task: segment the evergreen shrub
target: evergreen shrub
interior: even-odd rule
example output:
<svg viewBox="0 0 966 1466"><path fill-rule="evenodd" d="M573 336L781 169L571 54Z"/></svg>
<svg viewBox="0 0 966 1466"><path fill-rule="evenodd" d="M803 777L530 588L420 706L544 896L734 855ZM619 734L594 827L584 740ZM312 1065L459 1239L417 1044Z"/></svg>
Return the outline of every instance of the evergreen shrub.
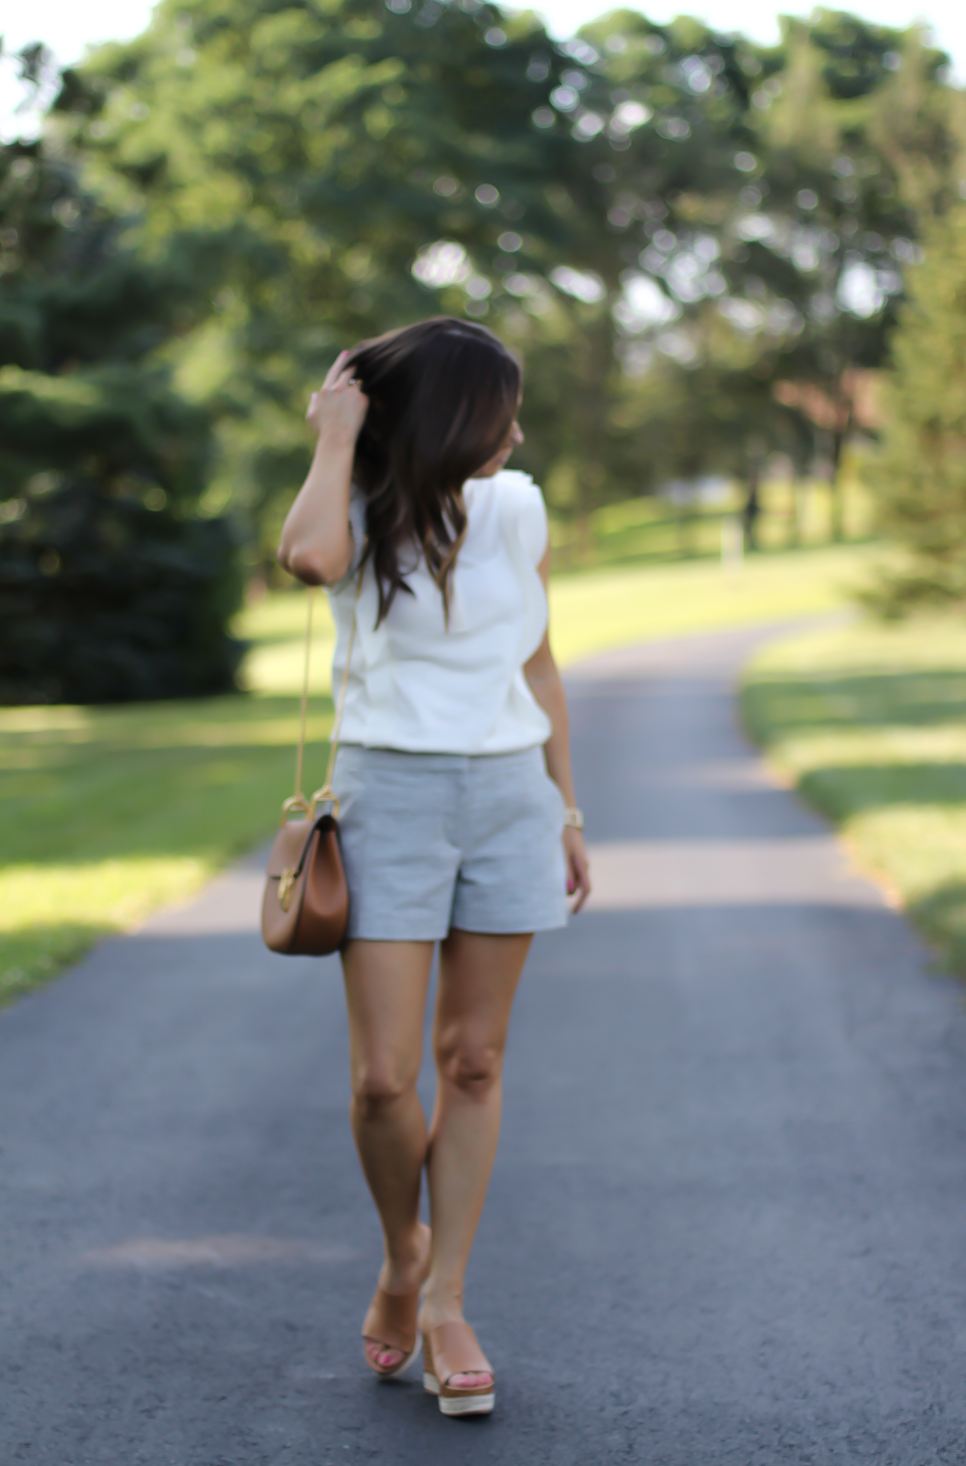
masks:
<svg viewBox="0 0 966 1466"><path fill-rule="evenodd" d="M886 616L898 616L918 606L966 606L966 208L958 207L934 222L925 234L923 259L908 274L909 295L892 342L892 365L884 398L882 448L869 473L878 500L882 527L902 552L899 564L884 572L867 599Z"/></svg>
<svg viewBox="0 0 966 1466"><path fill-rule="evenodd" d="M49 702L96 703L203 695L231 690L242 647L227 632L242 590L231 521L201 516L199 505L211 472L214 444L211 414L176 391L165 349L192 324L195 305L177 262L141 256L124 242L124 223L81 187L73 161L35 139L0 147L0 703Z"/></svg>
<svg viewBox="0 0 966 1466"><path fill-rule="evenodd" d="M74 480L7 506L8 521L0 526L0 703L97 703L194 696L232 690L243 646L225 632L226 622L238 605L240 588L232 526L227 519L180 518L166 506L153 509L133 495L107 493L95 483Z"/></svg>

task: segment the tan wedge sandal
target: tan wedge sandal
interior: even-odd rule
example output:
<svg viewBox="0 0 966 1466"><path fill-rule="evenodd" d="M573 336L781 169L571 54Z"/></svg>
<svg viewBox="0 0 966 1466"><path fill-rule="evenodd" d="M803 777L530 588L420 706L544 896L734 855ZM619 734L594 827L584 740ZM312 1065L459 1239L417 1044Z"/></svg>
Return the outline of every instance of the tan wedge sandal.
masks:
<svg viewBox="0 0 966 1466"><path fill-rule="evenodd" d="M459 1321L440 1324L423 1332L423 1383L427 1391L438 1396L440 1411L446 1415L483 1414L493 1411L495 1400L495 1372L483 1353L469 1324ZM491 1378L488 1384L471 1387L452 1386L449 1382L455 1375L486 1372Z"/></svg>
<svg viewBox="0 0 966 1466"><path fill-rule="evenodd" d="M388 1379L403 1373L413 1364L420 1350L420 1337L416 1322L422 1284L411 1292L404 1294L389 1293L380 1284L376 1290L362 1326L362 1334L365 1340L377 1343L383 1347L400 1350L404 1357L396 1366L380 1367L365 1354L367 1365L378 1377Z"/></svg>

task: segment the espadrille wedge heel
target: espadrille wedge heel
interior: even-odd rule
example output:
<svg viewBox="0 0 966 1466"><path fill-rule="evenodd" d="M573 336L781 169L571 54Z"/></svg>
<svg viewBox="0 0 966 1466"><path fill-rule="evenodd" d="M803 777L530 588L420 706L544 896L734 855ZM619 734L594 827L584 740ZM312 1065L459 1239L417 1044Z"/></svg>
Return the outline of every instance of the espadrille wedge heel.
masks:
<svg viewBox="0 0 966 1466"><path fill-rule="evenodd" d="M425 1389L438 1397L440 1411L446 1415L484 1414L492 1412L495 1402L495 1372L482 1351L470 1326L461 1320L437 1325L423 1332L423 1381ZM470 1387L453 1385L449 1382L457 1375L484 1374L489 1376L489 1383Z"/></svg>

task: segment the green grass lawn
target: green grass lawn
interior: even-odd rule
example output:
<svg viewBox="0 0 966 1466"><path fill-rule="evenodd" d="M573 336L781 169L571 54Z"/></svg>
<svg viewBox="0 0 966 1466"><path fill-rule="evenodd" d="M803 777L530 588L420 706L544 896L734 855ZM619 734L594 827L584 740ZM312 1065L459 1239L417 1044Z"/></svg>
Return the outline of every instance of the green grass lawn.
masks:
<svg viewBox="0 0 966 1466"><path fill-rule="evenodd" d="M603 506L580 521L551 519L551 538L558 567L587 569L630 564L679 562L682 558L714 558L721 554L723 521L736 521L746 490L735 482L712 502L681 506L659 496L647 496ZM832 536L832 507L828 483L810 480L793 483L769 478L760 487L761 515L756 529L760 546L768 551L827 545ZM856 542L871 537L875 507L862 478L862 456L854 449L848 449L840 473L845 538Z"/></svg>
<svg viewBox="0 0 966 1466"><path fill-rule="evenodd" d="M807 800L838 824L862 864L883 879L948 966L966 974L966 623L951 619L921 619L895 627L860 624L841 630L798 637L766 649L748 668L742 694L745 723L779 768L795 781Z"/></svg>
<svg viewBox="0 0 966 1466"><path fill-rule="evenodd" d="M43 980L108 933L125 928L162 903L187 896L228 860L271 835L282 799L292 792L305 604L302 591L273 594L241 614L238 629L253 642L243 675L248 695L110 708L42 707L0 709L0 1001ZM845 548L759 556L730 571L708 561L562 575L551 583L552 632L561 665L597 650L652 637L818 612L844 604L868 551ZM328 694L332 631L324 596L317 595L310 743L305 782L309 790L322 780L332 709Z"/></svg>

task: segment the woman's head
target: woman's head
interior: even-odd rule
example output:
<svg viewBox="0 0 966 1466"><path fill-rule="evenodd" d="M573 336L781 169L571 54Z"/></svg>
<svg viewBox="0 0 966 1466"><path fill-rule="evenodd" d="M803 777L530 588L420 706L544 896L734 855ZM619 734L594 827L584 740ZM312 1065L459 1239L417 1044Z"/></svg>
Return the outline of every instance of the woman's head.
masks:
<svg viewBox="0 0 966 1466"><path fill-rule="evenodd" d="M461 488L470 477L496 473L521 435L515 425L522 384L520 366L501 342L481 325L442 317L400 329L357 346L347 360L370 404L356 447L355 479L366 500L369 547L379 586L379 618L387 612L397 591L406 585L399 555L414 545L421 549L447 604L453 567L467 524Z"/></svg>

